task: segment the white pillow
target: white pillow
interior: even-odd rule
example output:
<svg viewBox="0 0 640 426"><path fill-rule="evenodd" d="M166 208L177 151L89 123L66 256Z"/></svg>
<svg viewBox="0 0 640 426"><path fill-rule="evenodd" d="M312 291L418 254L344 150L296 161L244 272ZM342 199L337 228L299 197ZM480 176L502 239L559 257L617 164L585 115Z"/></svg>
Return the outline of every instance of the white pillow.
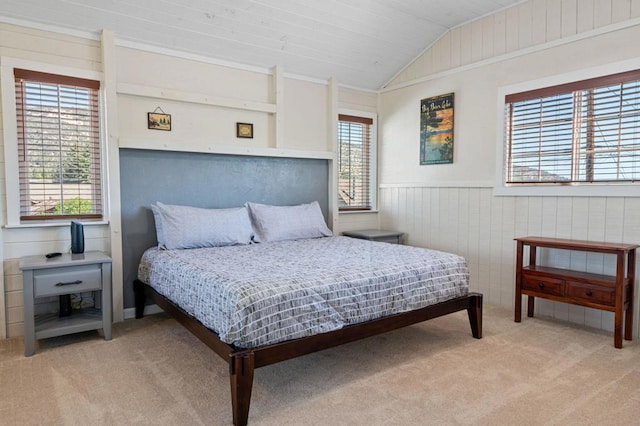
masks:
<svg viewBox="0 0 640 426"><path fill-rule="evenodd" d="M156 224L157 239L160 246L167 249L181 249L205 247L213 247L244 244L249 244L253 235L253 231L246 207L223 209L207 209L187 206L169 205L158 202L151 206Z"/></svg>
<svg viewBox="0 0 640 426"><path fill-rule="evenodd" d="M332 232L327 226L317 200L311 203L292 206L275 206L253 203L249 202L245 204L248 208L255 231L254 241L259 242L270 242L299 239L332 236Z"/></svg>

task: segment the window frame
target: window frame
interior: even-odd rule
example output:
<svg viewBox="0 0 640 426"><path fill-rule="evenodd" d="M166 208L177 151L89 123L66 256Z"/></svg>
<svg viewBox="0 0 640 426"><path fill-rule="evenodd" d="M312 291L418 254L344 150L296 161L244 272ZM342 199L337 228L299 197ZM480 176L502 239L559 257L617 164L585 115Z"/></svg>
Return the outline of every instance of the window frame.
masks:
<svg viewBox="0 0 640 426"><path fill-rule="evenodd" d="M618 62L530 81L515 84L498 88L497 94L496 153L495 178L493 192L495 196L587 196L610 197L640 196L640 184L627 182L596 182L584 184L564 183L551 184L545 183L536 183L532 184L522 183L506 184L507 162L505 123L505 117L506 97L512 94L538 90L553 86L568 85L585 80L595 79L640 69L640 58L631 60Z"/></svg>
<svg viewBox="0 0 640 426"><path fill-rule="evenodd" d="M370 128L369 167L369 193L371 209L342 209L337 205L338 214L352 214L378 212L377 200L378 196L377 180L378 160L377 150L378 144L377 113L359 110L345 109L340 108L336 117L336 132L338 132L339 124L339 115L346 115L373 120ZM338 185L339 161L339 141L336 133L336 162L335 201L338 205L339 190Z"/></svg>
<svg viewBox="0 0 640 426"><path fill-rule="evenodd" d="M35 220L24 221L20 219L20 191L17 119L17 112L14 69L25 69L45 73L54 74L89 80L95 80L100 82L98 111L99 115L100 171L102 207L102 219L81 219L86 224L106 224L109 220L108 189L107 170L104 103L105 98L103 73L96 71L73 68L7 57L0 57L0 70L2 101L3 134L5 161L6 201L7 215L4 226L8 228L20 228L68 225L73 219L68 218Z"/></svg>

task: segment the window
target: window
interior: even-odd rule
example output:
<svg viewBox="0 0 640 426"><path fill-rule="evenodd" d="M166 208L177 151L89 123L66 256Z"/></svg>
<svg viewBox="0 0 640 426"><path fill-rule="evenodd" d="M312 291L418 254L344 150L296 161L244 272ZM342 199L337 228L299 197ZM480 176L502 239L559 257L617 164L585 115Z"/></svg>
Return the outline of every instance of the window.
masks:
<svg viewBox="0 0 640 426"><path fill-rule="evenodd" d="M338 207L340 211L363 211L372 210L375 200L375 195L373 189L375 185L374 175L375 169L374 147L375 143L375 133L374 118L352 115L340 114L338 118Z"/></svg>
<svg viewBox="0 0 640 426"><path fill-rule="evenodd" d="M532 185L555 184L632 183L640 180L640 70L622 73L513 94L505 95L505 183L513 185L524 184Z"/></svg>
<svg viewBox="0 0 640 426"><path fill-rule="evenodd" d="M100 126L99 111L99 81L45 73L14 68L17 126L19 190L20 206L19 216L21 221L61 219L102 219Z"/></svg>

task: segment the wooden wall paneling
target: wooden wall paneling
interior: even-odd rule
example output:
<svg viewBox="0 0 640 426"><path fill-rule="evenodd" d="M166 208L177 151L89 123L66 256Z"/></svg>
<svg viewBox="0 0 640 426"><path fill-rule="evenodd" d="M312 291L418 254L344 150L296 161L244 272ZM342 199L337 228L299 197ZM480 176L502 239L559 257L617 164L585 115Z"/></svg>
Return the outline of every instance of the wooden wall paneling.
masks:
<svg viewBox="0 0 640 426"><path fill-rule="evenodd" d="M552 237L556 235L557 215L558 204L557 201L557 197L543 197L542 200L541 235L543 236Z"/></svg>
<svg viewBox="0 0 640 426"><path fill-rule="evenodd" d="M546 40L547 42L555 40L561 38L561 3L556 0L547 0L546 5Z"/></svg>
<svg viewBox="0 0 640 426"><path fill-rule="evenodd" d="M528 227L529 197L515 197L515 227L514 231L515 237L522 237L529 236ZM515 253L516 244L513 241L513 249Z"/></svg>
<svg viewBox="0 0 640 426"><path fill-rule="evenodd" d="M443 47L441 38L432 45L430 50L429 48L430 61L430 65L428 68L428 74L436 73L444 69L442 62L442 56L441 51ZM417 76L420 77L420 75Z"/></svg>
<svg viewBox="0 0 640 426"><path fill-rule="evenodd" d="M472 25L465 25L461 27L460 62L461 65L465 65L471 63L472 59Z"/></svg>
<svg viewBox="0 0 640 426"><path fill-rule="evenodd" d="M611 24L612 20L612 4L611 0L599 0L594 3L594 27L597 28Z"/></svg>
<svg viewBox="0 0 640 426"><path fill-rule="evenodd" d="M468 255L467 259L470 275L470 286L473 291L479 291L480 285L479 267L480 251L481 251L480 244L480 189L472 187L469 191L468 212L467 241Z"/></svg>
<svg viewBox="0 0 640 426"><path fill-rule="evenodd" d="M460 188L451 188L447 191L447 210L443 211L441 209L441 215L440 217L445 219L446 237L445 235L446 246L449 251L459 253L458 241L460 218L459 202L460 196Z"/></svg>
<svg viewBox="0 0 640 426"><path fill-rule="evenodd" d="M536 236L537 235L541 235L542 231L542 197L529 197L529 201L528 205L529 209L527 217L528 219L528 235Z"/></svg>
<svg viewBox="0 0 640 426"><path fill-rule="evenodd" d="M602 197L588 197L587 228L586 239L596 241L605 241L605 222L606 200ZM591 309L587 308L585 315L585 323L590 326L609 330L613 330L613 324L606 321L601 310ZM593 273L604 274L605 255L598 253L586 253L586 271ZM606 261L615 263L615 258L608 255Z"/></svg>
<svg viewBox="0 0 640 426"><path fill-rule="evenodd" d="M421 188L421 204L420 209L422 218L421 220L422 228L419 233L418 237L422 247L431 247L431 241L430 243L432 232L431 226L430 207L430 195L429 188Z"/></svg>
<svg viewBox="0 0 640 426"><path fill-rule="evenodd" d="M503 203L506 197L493 197L491 202L489 247L490 255L490 281L488 299L489 303L501 304L501 281L502 277L500 265L502 260L501 257L503 244L502 239Z"/></svg>
<svg viewBox="0 0 640 426"><path fill-rule="evenodd" d="M430 198L430 231L431 235L429 243L429 246L437 249L441 249L440 240L441 230L439 221L440 217L439 198L440 188L430 188L429 194Z"/></svg>
<svg viewBox="0 0 640 426"><path fill-rule="evenodd" d="M495 25L494 21L494 17L495 16L491 15L484 18L480 21L482 28L482 59L487 59L495 56L494 47L494 31Z"/></svg>
<svg viewBox="0 0 640 426"><path fill-rule="evenodd" d="M640 198L625 198L624 207L623 230L623 242L630 242L635 243L640 242ZM634 315L635 323L634 328L635 332L634 336L640 337L640 287L638 283L640 280L639 274L640 268L640 256L636 256L636 291L634 303Z"/></svg>
<svg viewBox="0 0 640 426"><path fill-rule="evenodd" d="M452 69L461 65L461 30L460 26L449 30L450 36L450 63Z"/></svg>
<svg viewBox="0 0 640 426"><path fill-rule="evenodd" d="M410 70L410 73L406 76L410 80L414 78L418 78L425 75L432 73L436 66L434 63L434 54L433 49L429 48L420 58L419 67L415 67L414 69Z"/></svg>
<svg viewBox="0 0 640 426"><path fill-rule="evenodd" d="M498 56L506 53L506 13L504 10L493 15L494 29L493 40L494 38L493 47L494 55Z"/></svg>
<svg viewBox="0 0 640 426"><path fill-rule="evenodd" d="M533 44L533 4L529 1L520 4L514 8L518 11L518 44L519 50L530 46Z"/></svg>
<svg viewBox="0 0 640 426"><path fill-rule="evenodd" d="M471 45L471 61L475 62L479 61L483 59L483 26L481 20L475 20L470 24L471 28L471 38L472 36Z"/></svg>
<svg viewBox="0 0 640 426"><path fill-rule="evenodd" d="M17 54L12 57L36 60L42 62L42 54L53 57L52 63L62 65L99 71L101 63L100 52L100 43L97 41L72 37L52 32L46 32L8 25L0 27L0 35L1 45L8 49L14 49Z"/></svg>
<svg viewBox="0 0 640 426"><path fill-rule="evenodd" d="M546 6L546 0L531 0L532 10L531 8L532 19L531 40L533 45L542 44L546 42L546 13L547 15Z"/></svg>
<svg viewBox="0 0 640 426"><path fill-rule="evenodd" d="M625 200L621 197L610 197L605 200L606 204L605 211L605 218L604 241L611 242L619 242L624 240L624 208ZM610 261L605 263L603 273L609 275L615 275L616 269L615 262Z"/></svg>
<svg viewBox="0 0 640 426"><path fill-rule="evenodd" d="M513 303L515 290L514 285L504 285L504 283L515 283L515 256L514 243L516 224L516 197L503 197L502 216L502 235L501 262L500 266L501 276L501 296L500 294L501 305L508 306Z"/></svg>
<svg viewBox="0 0 640 426"><path fill-rule="evenodd" d="M631 10L632 6L631 4L631 0L612 0L612 8L611 13L612 23L617 23L629 19L631 16Z"/></svg>
<svg viewBox="0 0 640 426"><path fill-rule="evenodd" d="M519 44L519 15L518 8L514 8L506 9L506 20L505 35L506 39L505 41L506 53L509 53L518 50Z"/></svg>
<svg viewBox="0 0 640 426"><path fill-rule="evenodd" d="M640 17L640 0L631 0L630 15L631 18L635 18Z"/></svg>
<svg viewBox="0 0 640 426"><path fill-rule="evenodd" d="M570 239L572 235L571 234L572 204L572 199L568 197L556 197L555 237ZM553 265L562 268L570 268L571 264L571 252L564 250L555 250L553 257ZM572 305L567 304L557 303L554 309L554 317L565 321L569 321L569 312Z"/></svg>
<svg viewBox="0 0 640 426"><path fill-rule="evenodd" d="M451 55L452 51L451 44L451 32L446 32L440 39L437 43L440 45L440 50L439 71L447 70L452 68L451 63Z"/></svg>
<svg viewBox="0 0 640 426"><path fill-rule="evenodd" d="M640 242L640 198L630 198L625 198L624 209L623 230L624 228L623 242L632 243L636 243Z"/></svg>
<svg viewBox="0 0 640 426"><path fill-rule="evenodd" d="M603 228L602 233L603 237L602 241L613 242L618 242L623 241L624 230L623 226L624 214L624 198L620 197L610 197L604 199L605 205L603 215ZM601 311L603 328L609 331L614 331L615 314L612 312ZM607 275L616 276L616 262L611 255L608 259L603 259L603 268L602 273Z"/></svg>
<svg viewBox="0 0 640 426"><path fill-rule="evenodd" d="M576 20L577 27L576 29L577 33L589 31L594 29L594 4L595 0L582 0L577 3Z"/></svg>
<svg viewBox="0 0 640 426"><path fill-rule="evenodd" d="M491 238L491 224L492 202L493 197L491 188L481 188L479 195L479 237L478 241L479 251L479 291L489 297L491 278L491 258L489 250Z"/></svg>
<svg viewBox="0 0 640 426"><path fill-rule="evenodd" d="M386 202L387 206L387 210L386 211L391 213L388 218L385 226L383 227L386 229L398 230L399 226L399 221L398 216L399 212L398 199L398 195L399 189L395 187L387 188L387 198Z"/></svg>
<svg viewBox="0 0 640 426"><path fill-rule="evenodd" d="M571 223L571 234L570 238L575 239L584 239L587 232L587 225L588 223L586 215L588 214L588 199L580 197L571 197L572 206ZM569 268L577 270L586 270L586 253L582 252L572 252L570 254L570 263ZM574 305L569 305L569 320L581 324L585 324L586 313L585 309Z"/></svg>
<svg viewBox="0 0 640 426"><path fill-rule="evenodd" d="M606 209L606 199L603 197L592 197L588 199L588 218L587 223L588 231L586 235L586 239L596 241L605 241ZM587 271L600 274L604 274L604 255L597 253L587 253Z"/></svg>
<svg viewBox="0 0 640 426"><path fill-rule="evenodd" d="M437 235L437 245L440 250L446 250L449 245L449 239L450 237L447 232L447 220L450 213L448 209L448 192L449 188L436 188L433 194L433 198L436 202L434 206L431 206L436 210L436 223L433 224Z"/></svg>
<svg viewBox="0 0 640 426"><path fill-rule="evenodd" d="M577 0L562 0L561 5L561 37L568 37L577 34Z"/></svg>
<svg viewBox="0 0 640 426"><path fill-rule="evenodd" d="M465 258L469 258L469 231L470 213L469 209L470 205L470 188L460 188L458 191L459 195L458 200L458 215L457 236L457 252Z"/></svg>
<svg viewBox="0 0 640 426"><path fill-rule="evenodd" d="M405 224L403 229L401 231L405 232L410 242L413 236L416 232L416 214L415 199L415 195L416 187L411 187L406 189L405 194L405 207L404 220Z"/></svg>
<svg viewBox="0 0 640 426"><path fill-rule="evenodd" d="M558 201L558 197L542 197L542 204L541 231L542 236L554 237L557 233ZM545 249L541 251L541 263L556 266L560 266L558 257L563 255L562 250ZM552 309L553 317L557 318L561 317L568 318L568 310L566 304L560 303L549 303L545 301L548 307Z"/></svg>
<svg viewBox="0 0 640 426"><path fill-rule="evenodd" d="M404 74L406 80L410 80L409 76L411 75L413 79L422 75L426 72L427 62L427 57L431 57L431 53L425 52L417 58L414 63L409 66Z"/></svg>
<svg viewBox="0 0 640 426"><path fill-rule="evenodd" d="M528 228L528 235L542 235L543 198L544 197L529 197ZM543 316L553 316L553 308L554 310L553 302L543 299L536 299L536 313ZM538 262L543 261L543 259L548 259L549 254L547 250L538 250L537 256L538 258Z"/></svg>
<svg viewBox="0 0 640 426"><path fill-rule="evenodd" d="M556 233L556 237L561 238L565 238L569 239L572 237L571 220L573 213L573 205L571 197L559 197L557 201ZM566 266L569 267L568 263Z"/></svg>
<svg viewBox="0 0 640 426"><path fill-rule="evenodd" d="M398 223L394 229L395 230L403 232L407 232L407 222L408 212L406 211L407 207L407 191L411 188L397 188L397 200L398 211L397 215L398 219Z"/></svg>
<svg viewBox="0 0 640 426"><path fill-rule="evenodd" d="M415 188L413 196L414 207L413 228L413 232L409 235L404 235L405 242L420 247L424 247L424 215L422 209L422 196L424 193L424 188Z"/></svg>
<svg viewBox="0 0 640 426"><path fill-rule="evenodd" d="M573 204L571 226L571 239L588 239L586 238L588 231L588 215L589 199L585 197L572 197ZM586 252L572 252L571 257L571 268L578 270L586 270Z"/></svg>

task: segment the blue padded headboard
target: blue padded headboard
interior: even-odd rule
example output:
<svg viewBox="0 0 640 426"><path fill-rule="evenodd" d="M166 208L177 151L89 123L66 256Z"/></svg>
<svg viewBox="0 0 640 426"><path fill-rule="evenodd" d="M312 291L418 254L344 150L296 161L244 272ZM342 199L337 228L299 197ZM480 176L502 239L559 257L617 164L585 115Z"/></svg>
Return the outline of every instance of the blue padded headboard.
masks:
<svg viewBox="0 0 640 426"><path fill-rule="evenodd" d="M318 200L324 215L328 219L328 193L329 169L328 160L243 156L130 149L120 149L121 210L123 263L124 308L134 307L133 282L137 277L137 267L142 254L146 249L157 244L153 216L149 207L154 202L210 208L238 207L249 201L277 205L293 205Z"/></svg>

